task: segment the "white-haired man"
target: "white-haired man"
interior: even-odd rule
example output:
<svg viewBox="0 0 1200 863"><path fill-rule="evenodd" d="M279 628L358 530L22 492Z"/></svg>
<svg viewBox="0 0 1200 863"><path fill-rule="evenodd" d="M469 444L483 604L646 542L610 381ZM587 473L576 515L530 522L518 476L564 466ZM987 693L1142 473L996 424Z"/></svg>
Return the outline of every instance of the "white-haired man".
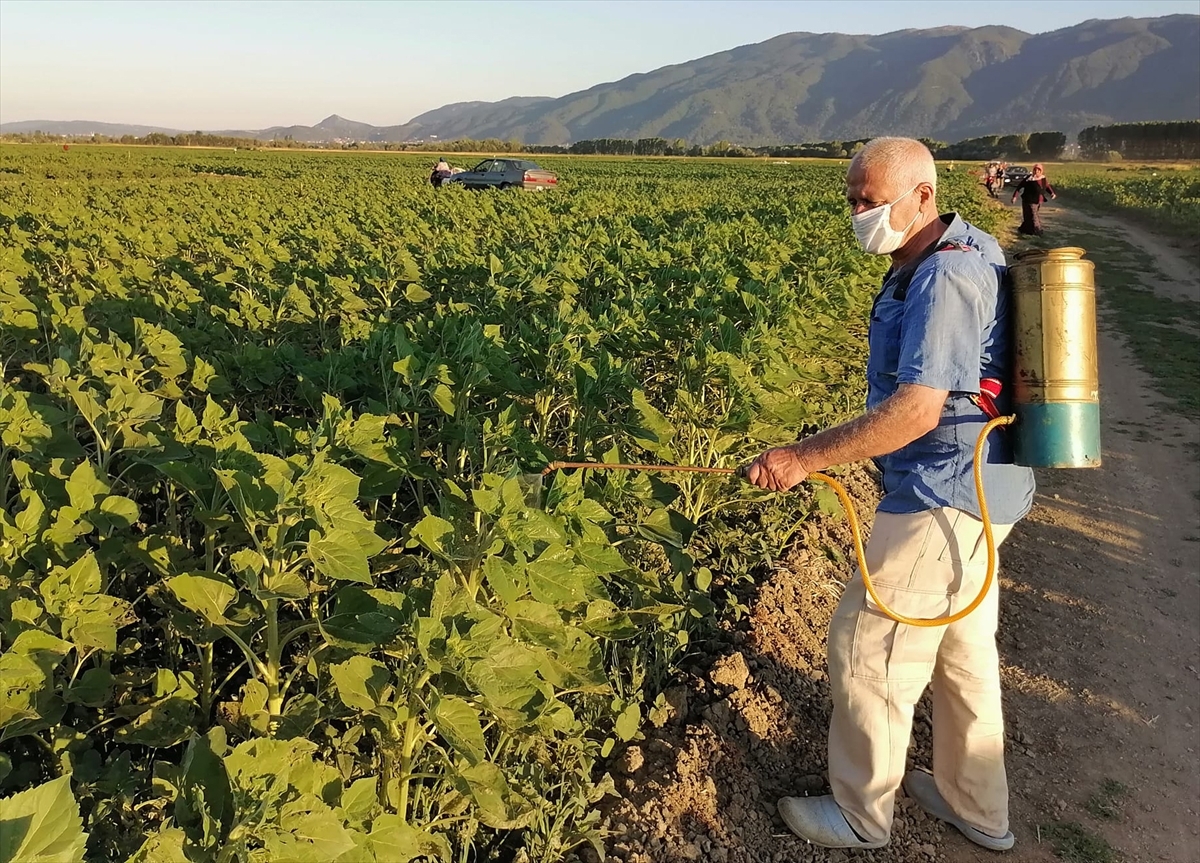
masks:
<svg viewBox="0 0 1200 863"><path fill-rule="evenodd" d="M957 611L976 596L985 577L987 553L972 476L974 443L988 416L1005 406L1005 392L993 403L990 382L1006 380L1009 370L1009 304L998 273L1005 260L995 240L952 213L940 215L936 201L937 173L932 155L920 141L883 137L869 142L852 160L845 185L855 233L865 252L890 255L893 263L873 304L869 333L867 413L792 445L763 452L749 468L748 479L765 488L783 491L832 465L872 458L881 467L883 492L865 554L879 598L901 615L929 619ZM830 796L781 799L778 809L793 833L825 847L879 848L889 841L895 795L901 784L930 813L954 825L976 844L995 850L1011 849L997 647L998 586L994 584L982 605L965 619L942 628L896 624L868 599L860 574L848 584L831 623L827 649L833 705L829 742ZM1031 470L1013 465L1006 430L988 436L983 474L997 545L1031 506L1034 486ZM915 703L933 681L933 773L904 771Z"/></svg>

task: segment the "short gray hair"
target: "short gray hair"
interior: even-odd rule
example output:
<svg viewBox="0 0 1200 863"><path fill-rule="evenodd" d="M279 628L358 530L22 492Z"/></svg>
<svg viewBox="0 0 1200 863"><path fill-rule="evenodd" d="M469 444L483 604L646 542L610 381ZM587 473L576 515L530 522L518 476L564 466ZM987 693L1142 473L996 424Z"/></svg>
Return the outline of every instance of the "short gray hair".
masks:
<svg viewBox="0 0 1200 863"><path fill-rule="evenodd" d="M871 140L853 157L852 164L864 168L878 166L894 178L899 190L906 190L922 183L930 183L936 194L937 184L937 171L933 156L927 146L915 139L900 137L880 137Z"/></svg>

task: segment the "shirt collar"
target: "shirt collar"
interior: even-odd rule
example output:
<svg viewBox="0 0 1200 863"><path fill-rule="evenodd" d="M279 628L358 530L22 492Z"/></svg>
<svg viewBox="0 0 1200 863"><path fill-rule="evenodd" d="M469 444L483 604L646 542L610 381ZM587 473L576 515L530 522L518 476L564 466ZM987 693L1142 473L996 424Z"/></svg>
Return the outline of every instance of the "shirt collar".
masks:
<svg viewBox="0 0 1200 863"><path fill-rule="evenodd" d="M960 236L966 233L967 229L966 223L957 212L944 213L939 217L946 228L937 243L946 242L950 237Z"/></svg>
<svg viewBox="0 0 1200 863"><path fill-rule="evenodd" d="M967 230L966 223L957 212L950 212L939 215L939 219L945 227L943 233L920 254L912 261L902 267L898 270L894 268L890 269L885 276L885 282L902 272L911 272L925 260L934 249L946 242L949 238L964 235Z"/></svg>

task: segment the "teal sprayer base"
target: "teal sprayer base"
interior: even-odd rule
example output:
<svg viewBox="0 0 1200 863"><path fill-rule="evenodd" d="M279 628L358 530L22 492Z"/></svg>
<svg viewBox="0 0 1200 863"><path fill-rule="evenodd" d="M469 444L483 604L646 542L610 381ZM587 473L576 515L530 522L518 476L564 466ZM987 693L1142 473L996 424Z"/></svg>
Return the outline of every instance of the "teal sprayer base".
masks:
<svg viewBox="0 0 1200 863"><path fill-rule="evenodd" d="M1019 465L1043 468L1070 468L1099 467L1101 463L1099 403L1095 402L1043 402L1015 405L1016 423L1011 427L1014 432L1014 461Z"/></svg>

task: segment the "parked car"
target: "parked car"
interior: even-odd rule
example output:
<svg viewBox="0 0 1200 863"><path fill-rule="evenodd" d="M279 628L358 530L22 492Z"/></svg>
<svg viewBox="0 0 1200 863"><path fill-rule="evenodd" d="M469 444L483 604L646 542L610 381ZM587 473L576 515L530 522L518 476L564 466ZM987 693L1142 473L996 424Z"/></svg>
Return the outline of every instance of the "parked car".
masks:
<svg viewBox="0 0 1200 863"><path fill-rule="evenodd" d="M443 181L447 184L459 183L468 187L478 189L491 187L500 189L515 188L538 191L556 188L558 179L555 173L543 169L534 162L518 159L488 159L476 165L473 169L456 174Z"/></svg>
<svg viewBox="0 0 1200 863"><path fill-rule="evenodd" d="M1004 186L1016 186L1026 179L1031 173L1030 169L1020 166L1009 166L1004 173Z"/></svg>

